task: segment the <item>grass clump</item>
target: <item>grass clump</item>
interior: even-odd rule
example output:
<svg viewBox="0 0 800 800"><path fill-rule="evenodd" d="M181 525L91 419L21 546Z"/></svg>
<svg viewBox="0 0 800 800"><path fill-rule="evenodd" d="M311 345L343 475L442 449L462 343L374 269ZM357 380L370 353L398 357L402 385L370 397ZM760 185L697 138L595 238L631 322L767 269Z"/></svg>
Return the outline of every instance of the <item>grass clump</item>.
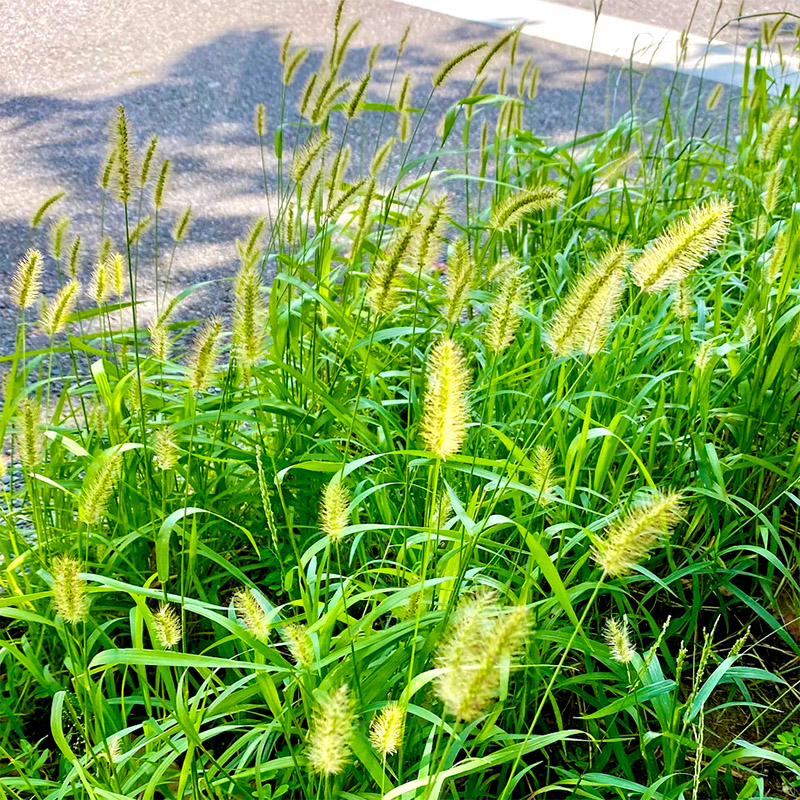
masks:
<svg viewBox="0 0 800 800"><path fill-rule="evenodd" d="M791 127L798 97L769 91L759 49L750 52L754 84L739 99L720 94L692 119L670 102L656 120L630 113L611 128L564 143L545 143L532 128L538 72L531 61L516 69L517 32L463 51L442 65L421 104L396 55L396 84L377 98L379 49L348 76L350 27L338 6L333 48L303 89L297 114L288 100L308 51L284 43L281 105L253 115L268 211L236 243L239 263L228 313L198 322L181 317L182 302L201 287L174 294L169 267L190 233L191 208L173 218L167 211L172 169L153 136L141 157L123 107L116 111L100 180L100 225L74 235L64 216L47 232L55 194L34 215L30 245L9 288L18 313L17 339L6 355L0 434L6 444L0 513L1 794L11 798L304 798L681 798L779 796L800 774L792 738L800 641L797 532L800 471L800 289L796 272L800 160ZM423 122L434 93L461 80L471 67L473 80L430 142ZM157 313L142 320L139 276L151 273ZM381 119L378 137L363 136L370 114ZM266 169L270 141L279 170ZM104 216L111 201L124 213Z"/></svg>

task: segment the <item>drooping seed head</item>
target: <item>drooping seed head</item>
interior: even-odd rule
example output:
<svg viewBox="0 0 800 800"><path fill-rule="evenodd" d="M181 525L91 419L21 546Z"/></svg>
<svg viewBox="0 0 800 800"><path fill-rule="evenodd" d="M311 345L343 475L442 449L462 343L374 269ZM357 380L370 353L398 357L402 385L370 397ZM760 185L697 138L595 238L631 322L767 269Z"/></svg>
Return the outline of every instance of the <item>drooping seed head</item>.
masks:
<svg viewBox="0 0 800 800"><path fill-rule="evenodd" d="M625 286L625 268L628 262L628 246L623 244L612 248L593 266L578 279L554 314L546 329L546 342L557 356L567 356L575 354L591 355L599 351L604 345L618 308Z"/></svg>
<svg viewBox="0 0 800 800"><path fill-rule="evenodd" d="M623 576L631 573L636 565L642 563L648 556L650 551L670 535L671 531L681 518L681 495L672 491L664 492L656 490L643 500L635 504L627 514L610 525L599 540L593 552L594 560L607 574L613 577Z"/></svg>
<svg viewBox="0 0 800 800"><path fill-rule="evenodd" d="M728 230L733 206L727 199L715 199L695 207L687 216L671 224L663 234L654 241L634 263L631 270L635 282L644 292L655 293L671 286L685 278L699 266L702 260L723 241Z"/></svg>
<svg viewBox="0 0 800 800"><path fill-rule="evenodd" d="M266 613L251 588L244 587L236 591L233 597L233 603L238 616L242 623L253 636L260 641L267 642L271 634L271 627Z"/></svg>
<svg viewBox="0 0 800 800"><path fill-rule="evenodd" d="M72 280L62 286L54 298L43 309L40 319L41 326L44 333L51 337L63 330L67 323L69 317L74 311L80 289L77 280Z"/></svg>
<svg viewBox="0 0 800 800"><path fill-rule="evenodd" d="M542 185L529 190L516 193L507 198L493 210L491 220L491 227L500 231L509 230L527 214L551 208L559 204L565 197L564 190L560 187L548 185Z"/></svg>

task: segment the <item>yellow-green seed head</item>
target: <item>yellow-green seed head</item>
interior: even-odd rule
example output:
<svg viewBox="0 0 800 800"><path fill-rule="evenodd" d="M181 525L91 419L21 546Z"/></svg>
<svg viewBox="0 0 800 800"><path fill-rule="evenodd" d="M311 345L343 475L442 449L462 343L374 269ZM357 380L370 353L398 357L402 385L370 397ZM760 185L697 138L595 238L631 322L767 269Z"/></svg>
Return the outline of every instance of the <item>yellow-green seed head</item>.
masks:
<svg viewBox="0 0 800 800"><path fill-rule="evenodd" d="M349 509L350 498L348 490L338 479L334 478L324 487L320 504L319 519L320 529L329 537L332 542L338 542L349 524Z"/></svg>
<svg viewBox="0 0 800 800"><path fill-rule="evenodd" d="M41 291L41 283L44 264L41 252L35 249L29 249L19 262L9 289L9 294L13 302L21 309L27 309L34 305L39 298Z"/></svg>
<svg viewBox="0 0 800 800"><path fill-rule="evenodd" d="M470 383L470 378L461 348L450 339L441 339L434 345L429 357L427 369L427 379L421 428L421 435L426 448L439 458L446 459L459 451L466 436L468 417L467 391Z"/></svg>
<svg viewBox="0 0 800 800"><path fill-rule="evenodd" d="M376 714L371 723L369 736L370 742L378 754L385 760L389 755L394 755L402 744L405 725L405 711L402 705L396 702L390 702Z"/></svg>
<svg viewBox="0 0 800 800"><path fill-rule="evenodd" d="M636 565L644 561L648 556L650 551L670 535L671 531L681 518L681 495L675 492L653 491L647 498L635 504L627 514L608 527L594 549L594 559L604 572L613 577L623 576L631 573Z"/></svg>
<svg viewBox="0 0 800 800"><path fill-rule="evenodd" d="M81 566L77 559L67 553L54 557L52 564L52 578L53 604L57 614L69 624L77 624L85 620L89 609L89 603L85 582L79 575Z"/></svg>
<svg viewBox="0 0 800 800"><path fill-rule="evenodd" d="M316 705L309 732L307 755L311 772L327 776L339 775L350 760L352 739L354 734L354 718L351 700L347 686L343 686L329 694L321 696Z"/></svg>
<svg viewBox="0 0 800 800"><path fill-rule="evenodd" d="M271 627L266 613L257 598L252 589L243 587L236 592L233 597L233 603L238 616L242 623L253 636L260 641L267 642L271 633Z"/></svg>
<svg viewBox="0 0 800 800"><path fill-rule="evenodd" d="M180 618L172 606L162 602L159 608L153 615L153 629L156 639L162 648L167 649L171 649L175 647L181 642L182 630Z"/></svg>

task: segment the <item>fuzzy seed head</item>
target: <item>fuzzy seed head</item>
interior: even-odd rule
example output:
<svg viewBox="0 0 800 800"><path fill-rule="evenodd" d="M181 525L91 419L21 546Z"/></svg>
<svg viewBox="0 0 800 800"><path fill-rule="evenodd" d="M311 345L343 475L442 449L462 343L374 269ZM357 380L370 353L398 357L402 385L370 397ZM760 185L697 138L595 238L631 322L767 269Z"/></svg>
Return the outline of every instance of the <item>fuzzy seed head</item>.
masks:
<svg viewBox="0 0 800 800"><path fill-rule="evenodd" d="M612 248L592 267L579 278L553 316L546 330L547 343L556 355L563 356L578 354L590 355L599 351L604 345L618 308L625 286L625 268L628 261L628 248L625 243Z"/></svg>
<svg viewBox="0 0 800 800"><path fill-rule="evenodd" d="M236 356L247 374L248 374L260 356L265 333L266 306L262 290L261 280L255 261L244 261L237 275L235 286L235 299L233 319L233 345Z"/></svg>
<svg viewBox="0 0 800 800"><path fill-rule="evenodd" d="M13 302L21 309L31 308L37 301L41 292L41 285L44 262L41 252L35 249L29 249L18 264L9 289L9 294Z"/></svg>
<svg viewBox="0 0 800 800"><path fill-rule="evenodd" d="M68 554L62 554L53 558L52 569L52 578L53 604L57 614L69 624L77 624L85 620L89 609L89 602L85 582L79 575L81 566L77 559Z"/></svg>
<svg viewBox="0 0 800 800"><path fill-rule="evenodd" d="M266 135L266 109L264 103L258 103L255 108L254 115L254 129L257 137L262 138Z"/></svg>
<svg viewBox="0 0 800 800"><path fill-rule="evenodd" d="M390 755L394 755L402 744L405 725L405 712L403 706L396 702L390 702L374 717L370 725L369 739L374 749L385 759Z"/></svg>
<svg viewBox="0 0 800 800"><path fill-rule="evenodd" d="M107 510L111 497L119 479L122 463L122 453L116 453L103 457L94 462L87 471L78 500L78 515L80 520L88 525L96 525Z"/></svg>
<svg viewBox="0 0 800 800"><path fill-rule="evenodd" d="M491 352L497 354L507 349L513 343L520 320L520 316L522 309L527 301L527 287L522 274L518 271L507 273L501 281L496 297L490 308L489 318L485 332L485 341L487 349Z"/></svg>
<svg viewBox="0 0 800 800"><path fill-rule="evenodd" d="M432 203L430 210L420 224L416 227L413 244L413 254L416 273L426 272L440 258L443 241L449 222L449 198L446 194Z"/></svg>
<svg viewBox="0 0 800 800"><path fill-rule="evenodd" d="M530 475L530 483L536 493L537 502L542 505L547 505L555 499L554 490L557 484L557 478L555 472L553 453L550 449L543 445L537 445L534 450L532 461L532 467Z"/></svg>
<svg viewBox="0 0 800 800"><path fill-rule="evenodd" d="M69 217L62 217L52 224L49 232L50 244L50 253L56 261L59 261L64 251L64 242L67 236L71 223Z"/></svg>
<svg viewBox="0 0 800 800"><path fill-rule="evenodd" d="M544 185L512 195L499 204L492 212L491 225L494 229L501 231L509 230L527 214L557 206L566 196L562 188L550 185Z"/></svg>
<svg viewBox="0 0 800 800"><path fill-rule="evenodd" d="M188 233L190 220L192 211L192 207L188 206L176 223L172 231L172 237L175 243L178 243L184 239Z"/></svg>
<svg viewBox="0 0 800 800"><path fill-rule="evenodd" d="M385 315L394 309L398 302L397 281L398 273L410 254L418 223L417 218L409 218L404 226L399 231L383 258L379 259L370 272L367 289L367 304L377 315Z"/></svg>
<svg viewBox="0 0 800 800"><path fill-rule="evenodd" d="M766 128L759 139L757 154L760 161L771 162L777 157L781 150L784 138L788 130L792 115L792 106L788 104L782 104L773 111Z"/></svg>
<svg viewBox="0 0 800 800"><path fill-rule="evenodd" d="M172 342L167 328L159 319L150 324L148 330L150 351L154 358L160 361L166 362L169 358Z"/></svg>
<svg viewBox="0 0 800 800"><path fill-rule="evenodd" d="M338 479L333 479L324 487L320 504L319 519L320 529L327 535L332 542L338 542L349 524L349 513L348 509L350 501L349 491Z"/></svg>
<svg viewBox="0 0 800 800"><path fill-rule="evenodd" d="M173 430L167 427L159 427L154 433L154 443L153 448L156 465L162 470L166 471L172 469L176 466L178 459L178 448L175 434Z"/></svg>
<svg viewBox="0 0 800 800"><path fill-rule="evenodd" d="M307 755L312 772L327 776L339 775L348 763L351 753L351 744L354 733L354 716L348 689L346 685L320 698L316 706L309 731Z"/></svg>
<svg viewBox="0 0 800 800"><path fill-rule="evenodd" d="M729 201L723 198L709 201L696 207L685 217L671 224L663 234L655 240L633 264L632 273L635 282L645 292L654 293L670 287L686 277L700 265L701 261L723 241L728 230L733 206Z"/></svg>
<svg viewBox="0 0 800 800"><path fill-rule="evenodd" d="M181 641L182 631L180 618L172 606L162 602L159 608L153 615L153 629L157 640L161 647L165 649L171 649L178 645Z"/></svg>
<svg viewBox="0 0 800 800"><path fill-rule="evenodd" d="M669 536L672 530L681 518L681 495L675 492L664 492L656 490L645 499L637 503L625 516L611 524L598 542L593 553L595 562L609 575L613 577L623 576L631 573L636 565L645 560L652 549Z"/></svg>
<svg viewBox="0 0 800 800"><path fill-rule="evenodd" d="M125 258L121 253L115 252L109 255L109 271L112 278L113 292L117 297L121 297L125 294L127 281L127 266Z"/></svg>
<svg viewBox="0 0 800 800"><path fill-rule="evenodd" d="M51 337L63 330L69 317L74 311L80 289L77 280L72 280L61 287L57 294L43 309L40 319L41 326L44 333Z"/></svg>
<svg viewBox="0 0 800 800"><path fill-rule="evenodd" d="M104 305L111 297L113 286L109 266L109 261L106 257L96 262L89 284L88 289L90 295L98 306Z"/></svg>
<svg viewBox="0 0 800 800"><path fill-rule="evenodd" d="M434 346L429 357L427 371L427 381L421 427L421 435L427 449L443 460L457 453L460 449L466 436L468 417L467 391L470 383L470 378L461 347L450 339L441 339Z"/></svg>
<svg viewBox="0 0 800 800"><path fill-rule="evenodd" d="M271 633L271 629L267 615L257 598L252 589L243 587L234 594L233 601L237 615L247 630L259 641L267 642Z"/></svg>
<svg viewBox="0 0 800 800"><path fill-rule="evenodd" d="M635 650L632 645L630 639L630 630L626 615L621 621L612 617L606 620L604 628L604 638L611 652L612 659L620 663L627 664L631 662L635 655Z"/></svg>
<svg viewBox="0 0 800 800"><path fill-rule="evenodd" d="M789 228L785 228L776 236L774 245L765 264L765 278L770 283L775 283L780 275L782 271L788 253L790 241L789 236Z"/></svg>
<svg viewBox="0 0 800 800"><path fill-rule="evenodd" d="M189 386L196 392L206 391L211 385L219 353L219 339L222 329L222 319L215 317L205 322L195 338L189 361Z"/></svg>
<svg viewBox="0 0 800 800"><path fill-rule="evenodd" d="M69 259L68 273L71 279L76 280L82 269L81 258L81 240L80 236L76 236L74 239L70 248Z"/></svg>
<svg viewBox="0 0 800 800"><path fill-rule="evenodd" d="M139 188L142 189L147 185L153 160L156 150L158 142L158 138L154 135L150 141L142 159L139 178Z"/></svg>
<svg viewBox="0 0 800 800"><path fill-rule="evenodd" d="M130 149L128 124L124 106L118 105L114 129L114 148L116 152L117 180L117 190L118 198L123 204L128 203L130 196Z"/></svg>
<svg viewBox="0 0 800 800"><path fill-rule="evenodd" d="M290 623L283 628L283 632L287 646L297 666L304 668L308 668L314 661L314 651L312 642L306 626L301 623Z"/></svg>
<svg viewBox="0 0 800 800"><path fill-rule="evenodd" d="M437 88L443 85L451 75L455 68L464 61L487 46L487 41L470 46L443 63L433 79L433 87Z"/></svg>
<svg viewBox="0 0 800 800"><path fill-rule="evenodd" d="M290 169L290 178L297 183L302 182L310 170L312 166L324 153L330 139L330 135L326 133L320 133L310 138L297 154L294 159Z"/></svg>
<svg viewBox="0 0 800 800"><path fill-rule="evenodd" d="M163 204L163 199L169 177L171 167L171 163L170 159L165 159L162 163L160 167L153 194L153 204L156 210L160 209Z"/></svg>
<svg viewBox="0 0 800 800"><path fill-rule="evenodd" d="M764 208L768 214L773 214L778 206L786 164L786 160L781 158L769 172L765 180L763 197L762 197Z"/></svg>
<svg viewBox="0 0 800 800"><path fill-rule="evenodd" d="M471 256L468 243L463 239L459 239L454 246L452 254L448 260L447 283L446 289L448 302L444 312L445 319L453 326L460 319L465 305L474 284L475 276L475 265Z"/></svg>
<svg viewBox="0 0 800 800"><path fill-rule="evenodd" d="M493 593L481 592L461 601L439 646L434 663L437 668L445 671L435 679L435 692L444 705L446 713L468 722L479 718L499 696L501 679L501 662L518 654L524 645L529 625L529 610L524 607L507 610L500 607Z"/></svg>
<svg viewBox="0 0 800 800"><path fill-rule="evenodd" d="M15 418L16 424L16 442L20 460L24 468L29 471L33 471L40 463L42 459L44 444L42 432L40 407L29 397L25 397L19 402Z"/></svg>
<svg viewBox="0 0 800 800"><path fill-rule="evenodd" d="M673 302L673 308L676 315L679 319L684 320L689 319L693 313L694 305L691 286L687 278L680 281L676 284Z"/></svg>

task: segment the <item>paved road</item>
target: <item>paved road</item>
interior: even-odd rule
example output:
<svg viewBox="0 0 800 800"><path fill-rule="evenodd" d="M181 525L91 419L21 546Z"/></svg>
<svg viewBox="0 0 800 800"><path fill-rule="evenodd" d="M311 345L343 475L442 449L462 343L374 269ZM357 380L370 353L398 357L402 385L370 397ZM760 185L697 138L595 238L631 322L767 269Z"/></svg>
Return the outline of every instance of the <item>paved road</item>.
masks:
<svg viewBox="0 0 800 800"><path fill-rule="evenodd" d="M192 230L176 261L175 278L184 284L230 275L236 267L233 241L263 209L259 152L251 128L253 104L264 101L274 119L280 91L278 55L283 36L292 28L296 45L307 45L313 52L297 84L318 65L322 50L329 44L335 0L47 0L2 0L0 19L0 273L7 276L28 244L28 219L43 199L62 188L70 192L60 211L74 217L74 228L93 253L98 237L98 169L104 154L108 119L116 105L124 102L140 142L157 132L161 152L173 159L176 171L168 192L167 212L175 215L191 202L196 215ZM385 0L350 0L345 17L362 19L346 68L357 75L371 46L379 41L388 44L379 61L371 96L378 100L385 94L395 57L394 46L409 23L413 29L402 65L413 73L421 97L437 64L470 41L496 35L493 29ZM526 37L521 44L522 54L532 53L543 74L532 126L538 133L564 138L572 133L587 58L585 52ZM616 90L619 72L607 59L595 58L588 73L582 128L594 130L626 109L627 87ZM603 11L673 28L689 23L694 0L607 0ZM13 311L4 291L0 296L0 332L4 353L12 349ZM466 85L454 80L438 101L422 138L431 137L441 111ZM194 303L198 315L222 309L229 291L227 284ZM711 27L717 2L699 0L693 30L703 34ZM649 79L641 103L657 108L661 85L668 77L655 72ZM364 120L358 133L362 142L370 145L376 134L374 123ZM723 0L718 21L735 16L740 0ZM773 0L749 0L753 11L776 10ZM800 13L800 0L783 0L781 8ZM567 0L574 5L591 8L593 0ZM748 20L742 34L749 35L756 24ZM55 285L52 264L48 284Z"/></svg>

